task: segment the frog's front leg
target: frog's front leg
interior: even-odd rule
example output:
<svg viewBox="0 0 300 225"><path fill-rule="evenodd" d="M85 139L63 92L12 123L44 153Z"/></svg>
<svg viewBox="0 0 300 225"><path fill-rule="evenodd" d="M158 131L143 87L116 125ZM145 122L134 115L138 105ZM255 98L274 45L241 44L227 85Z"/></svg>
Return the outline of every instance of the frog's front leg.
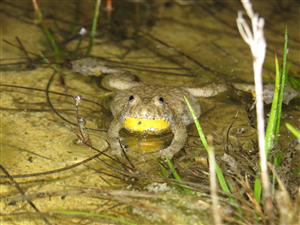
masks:
<svg viewBox="0 0 300 225"><path fill-rule="evenodd" d="M103 74L118 74L123 73L125 72L119 69L110 67L106 61L97 58L87 57L89 58L84 58L72 61L71 63L72 65L72 71L79 73L86 76L99 76Z"/></svg>
<svg viewBox="0 0 300 225"><path fill-rule="evenodd" d="M178 124L180 125L175 125L172 127L172 131L174 135L173 139L169 147L168 147L164 149L160 150L160 155L161 157L170 159L173 158L174 155L184 147L187 137L187 132L186 127L182 124Z"/></svg>
<svg viewBox="0 0 300 225"><path fill-rule="evenodd" d="M121 156L122 152L121 144L120 141L120 137L119 133L122 128L123 127L121 122L119 120L115 119L111 122L110 126L108 130L108 141L110 145L112 154L117 156Z"/></svg>

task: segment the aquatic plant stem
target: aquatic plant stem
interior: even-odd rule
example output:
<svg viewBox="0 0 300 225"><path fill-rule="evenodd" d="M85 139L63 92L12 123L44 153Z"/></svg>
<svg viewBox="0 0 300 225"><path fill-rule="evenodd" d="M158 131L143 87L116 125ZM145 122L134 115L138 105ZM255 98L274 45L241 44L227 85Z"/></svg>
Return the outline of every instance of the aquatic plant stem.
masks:
<svg viewBox="0 0 300 225"><path fill-rule="evenodd" d="M89 35L89 43L88 48L86 54L89 55L91 51L94 44L94 39L96 34L97 28L97 26L99 15L101 3L101 0L96 0L95 11L94 10L94 15L92 23L91 31Z"/></svg>
<svg viewBox="0 0 300 225"><path fill-rule="evenodd" d="M54 52L56 63L59 63L61 59L61 50L59 45L57 41L56 40L55 35L44 25L43 20L43 15L41 10L36 0L32 0L33 7L35 11L36 15L37 23L40 27L42 31L45 35Z"/></svg>
<svg viewBox="0 0 300 225"><path fill-rule="evenodd" d="M273 207L270 188L270 184L268 174L267 161L267 157L265 147L264 115L263 96L262 70L265 57L266 47L266 43L263 30L264 26L264 19L260 17L255 13L253 12L252 5L249 0L241 0L243 6L246 11L249 18L250 18L251 22L252 31L242 15L242 12L238 12L237 22L237 26L240 33L243 39L250 47L253 58L253 65L255 86L256 100L256 107L257 123L258 135L259 149L260 163L261 175L263 190L264 204L264 208L270 224L272 224L273 213L272 211Z"/></svg>

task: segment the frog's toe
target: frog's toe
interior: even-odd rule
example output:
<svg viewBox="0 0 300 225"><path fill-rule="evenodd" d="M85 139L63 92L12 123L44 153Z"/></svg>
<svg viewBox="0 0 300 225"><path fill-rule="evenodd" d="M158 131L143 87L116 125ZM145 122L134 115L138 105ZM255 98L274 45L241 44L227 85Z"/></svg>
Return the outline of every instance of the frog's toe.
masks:
<svg viewBox="0 0 300 225"><path fill-rule="evenodd" d="M176 152L172 151L172 149L167 148L165 149L160 150L160 157L166 159L172 159L175 153Z"/></svg>

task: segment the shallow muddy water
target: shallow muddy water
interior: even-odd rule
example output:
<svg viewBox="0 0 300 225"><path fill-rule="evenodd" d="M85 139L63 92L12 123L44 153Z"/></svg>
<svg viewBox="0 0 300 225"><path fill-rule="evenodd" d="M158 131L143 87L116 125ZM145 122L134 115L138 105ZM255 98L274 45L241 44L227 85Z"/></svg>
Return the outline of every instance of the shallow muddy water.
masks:
<svg viewBox="0 0 300 225"><path fill-rule="evenodd" d="M38 23L31 1L23 0L12 1L0 0L0 58L0 110L1 120L0 141L1 185L1 210L4 215L1 219L1 224L198 224L210 224L209 197L198 193L208 193L207 156L193 124L188 126L188 139L184 149L174 157L174 164L183 180L191 185L198 195L181 197L174 185L170 172L162 172L166 165L157 158L143 157L169 144L173 136L153 137L142 137L123 134L122 142L129 146L128 156L118 159L110 155L107 139L107 130L112 119L108 105L114 93L101 86L101 79L106 74L99 73L94 76L85 76L73 71L70 65L72 61L86 57L89 37L77 35L83 26L89 33L95 8L95 1L57 0L45 0L39 2L43 15L42 25ZM243 10L239 1L155 0L136 1L102 0L96 37L90 56L106 62L109 68L123 70L136 76L145 84L181 87L198 87L213 82L242 82L253 83L252 60L249 49L240 36L235 23L238 10ZM199 118L205 134L210 136L219 162L227 172L226 164L222 158L225 153L232 156L237 162L240 173L252 182L258 167L255 112L251 107L253 99L249 93L227 91L215 97L197 99L201 106L202 114ZM289 44L288 60L290 76L300 80L300 2L291 0L258 1L253 1L255 11L265 18L265 32L267 44L267 53L263 74L265 83L272 83L275 77L274 51L281 60L284 37L284 28L288 28ZM282 172L289 190L292 194L299 186L299 145L283 124L288 121L296 127L300 128L300 101L299 96L283 107L282 124L279 149L286 153L292 152L287 168ZM61 54L57 55L45 35L45 28L51 31L59 45ZM228 172L228 178L232 192L242 192L233 181ZM79 130L78 115L86 120L85 130ZM82 97L78 113L73 97L78 95ZM88 136L86 144L77 140L84 135ZM266 117L270 106L265 105Z"/></svg>

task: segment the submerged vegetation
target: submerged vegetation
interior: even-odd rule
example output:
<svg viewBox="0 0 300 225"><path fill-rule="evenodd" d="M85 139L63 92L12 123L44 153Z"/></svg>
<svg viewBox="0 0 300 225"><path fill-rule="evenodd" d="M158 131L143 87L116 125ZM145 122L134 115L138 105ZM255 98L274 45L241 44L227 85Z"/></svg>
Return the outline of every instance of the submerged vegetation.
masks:
<svg viewBox="0 0 300 225"><path fill-rule="evenodd" d="M90 30L76 26L76 32L67 33L68 37L64 40L50 29L38 1L32 0L36 21L48 43L46 50L35 53L26 50L25 45L19 40L17 45L5 40L11 46L31 56L26 58L26 64L31 61L35 68L50 70L50 79L36 73L36 79L47 80L42 86L30 86L5 82L0 85L7 93L15 92L17 97L9 97L16 101L0 108L4 112L12 110L23 113L42 113L32 127L41 127L49 132L57 133L38 147L53 150L53 148L63 148L52 155L43 150L35 154L34 147L27 151L24 146L20 151L30 155L26 158L30 166L41 159L42 164L49 167L38 167L29 172L25 172L17 166L20 162L14 164L4 157L0 162L2 191L1 192L1 223L16 224L26 221L41 224L184 224L281 224L294 225L299 219L299 203L300 197L299 186L293 189L289 185L287 174L295 171L299 179L299 168L292 168L290 152L286 148L296 148L293 141L286 146L280 138L283 133L283 123L293 135L293 140L300 142L300 131L295 124L299 124L297 120L287 123L283 121L283 99L286 82L296 89L300 86L298 77L288 75L288 31L285 32L281 68L275 54L275 81L274 96L267 123L266 135L262 137L265 142L263 149L267 162L258 161L258 142L254 139L249 141L254 143L254 150L248 149L248 145L238 142L237 147L230 143L230 134L234 121L230 125L226 132L226 140L222 144L223 153L218 152L214 132L202 128L204 122L199 123L187 99L185 100L193 117L197 132L194 136L196 145L188 144L185 153L172 160L149 159L141 160L125 152L122 159L110 155L108 144L102 136L107 126L105 99L112 94L105 91L88 86L98 82L98 78L74 77L67 72L70 60L91 55L97 57L97 53L109 49L106 61L112 68L117 67L139 71L142 75L146 70L150 73L172 74L177 77L194 78L185 74L191 72L185 67L197 65L192 75L197 75L199 67L217 76L221 75L179 50L146 33L142 30L131 30L124 32L129 36L117 57L111 57L114 47L124 44L119 41L113 41L112 35L115 31L113 20L109 24L109 33L107 26L99 27L101 5L107 4L105 8L109 19L113 13L111 5L113 1L93 0L94 8ZM135 62L140 56L133 50L141 48L141 43L146 44L142 49L154 50L145 59L146 63ZM264 162L267 169L267 181L262 180L260 167ZM133 51L133 62L126 64L122 60ZM23 109L22 94L32 96ZM146 60L158 56L157 66L152 65ZM167 4L178 4L183 7L179 1L169 1L163 7L171 7ZM202 7L209 12L211 6L204 4L196 7ZM77 158L76 150L88 154ZM168 59L172 64L165 66L159 64ZM97 44L98 40L108 45L101 48ZM66 139L56 139L65 133L69 133ZM263 188L264 182L270 182L270 188ZM200 141L208 155L202 154ZM56 123L55 128L50 128L49 123ZM39 139L39 133L35 133L35 139ZM136 3L135 10L142 6ZM108 32L108 38L101 33ZM35 132L24 128L25 132ZM139 37L130 38L137 33ZM2 129L11 129L7 125ZM50 112L49 118L44 116ZM150 83L155 78L150 77ZM281 172L282 168L289 170ZM227 24L222 20L221 25ZM147 26L152 23L146 21ZM2 145L8 149L9 145ZM202 159L199 155L205 155ZM249 167L250 172L245 171Z"/></svg>

